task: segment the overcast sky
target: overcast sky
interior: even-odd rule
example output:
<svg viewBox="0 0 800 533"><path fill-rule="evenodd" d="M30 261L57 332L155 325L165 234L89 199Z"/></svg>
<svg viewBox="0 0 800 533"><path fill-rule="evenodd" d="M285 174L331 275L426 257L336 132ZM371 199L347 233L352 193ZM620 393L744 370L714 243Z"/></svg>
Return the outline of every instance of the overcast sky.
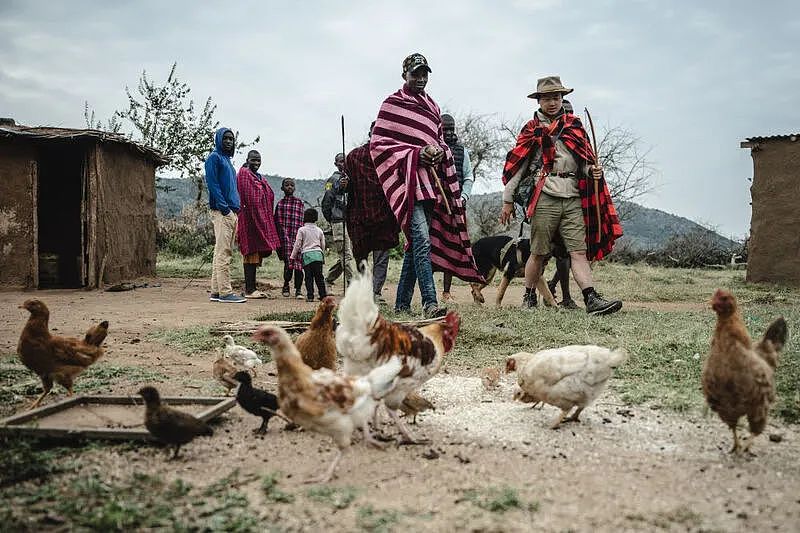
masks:
<svg viewBox="0 0 800 533"><path fill-rule="evenodd" d="M507 118L532 115L534 101L525 98L542 75L560 74L565 85L576 89L570 97L577 111L588 105L597 124L623 126L636 132L652 150L652 161L660 171L659 186L643 203L717 227L722 233L739 237L750 230L749 178L753 173L749 150L739 149L739 141L752 136L800 132L800 5L791 1L612 1L578 1L542 0L433 2L429 1L272 2L90 1L57 2L0 0L0 116L9 116L26 125L84 126L83 106L86 99L102 118L125 105L124 85L135 86L142 69L158 79L165 78L172 63L178 61L179 76L190 85L198 102L211 95L218 106L217 118L246 137L260 136L264 171L294 177L327 177L340 144L339 115L347 116L349 147L363 137L382 100L401 86L401 62L408 53L419 51L426 55L433 71L427 89L442 108L452 112L496 113ZM499 169L489 188L499 188Z"/></svg>

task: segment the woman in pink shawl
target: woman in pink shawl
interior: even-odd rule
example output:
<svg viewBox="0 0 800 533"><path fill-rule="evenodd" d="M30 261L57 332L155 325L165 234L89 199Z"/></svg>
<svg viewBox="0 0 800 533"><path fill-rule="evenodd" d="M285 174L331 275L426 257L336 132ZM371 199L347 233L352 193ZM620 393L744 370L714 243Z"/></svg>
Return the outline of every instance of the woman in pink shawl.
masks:
<svg viewBox="0 0 800 533"><path fill-rule="evenodd" d="M266 178L257 172L261 164L261 157L258 151L251 150L248 155L246 164L241 167L237 175L237 186L241 202L241 206L238 216L237 236L243 260L245 283L245 298L265 298L266 294L256 289L256 268L261 265L262 260L280 247L280 241L273 218L274 194Z"/></svg>

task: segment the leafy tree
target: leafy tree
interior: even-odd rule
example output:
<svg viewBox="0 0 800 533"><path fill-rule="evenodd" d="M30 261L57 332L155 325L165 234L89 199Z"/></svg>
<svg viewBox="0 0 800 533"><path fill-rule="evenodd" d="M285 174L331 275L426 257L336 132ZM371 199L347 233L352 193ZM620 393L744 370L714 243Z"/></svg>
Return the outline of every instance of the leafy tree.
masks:
<svg viewBox="0 0 800 533"><path fill-rule="evenodd" d="M120 131L123 125L130 126L129 136L134 140L163 153L170 161L165 169L173 172L182 178L193 178L197 187L196 202L200 204L204 181L203 167L205 159L213 146L213 136L220 123L214 117L216 106L209 95L202 107L195 106L188 83L181 81L177 75L177 62L173 64L163 85L147 77L146 71L142 72L135 93L127 85L125 90L128 101L127 107L115 112L104 128L86 102L84 114L88 127L116 132ZM237 151L259 141L258 137L250 143L237 141Z"/></svg>

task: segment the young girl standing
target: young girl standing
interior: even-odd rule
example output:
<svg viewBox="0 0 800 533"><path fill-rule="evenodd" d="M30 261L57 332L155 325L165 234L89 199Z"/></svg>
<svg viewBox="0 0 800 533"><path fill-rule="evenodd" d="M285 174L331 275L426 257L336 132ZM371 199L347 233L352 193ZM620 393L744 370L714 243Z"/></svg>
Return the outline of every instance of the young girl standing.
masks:
<svg viewBox="0 0 800 533"><path fill-rule="evenodd" d="M316 282L320 300L327 295L323 273L325 240L323 232L316 224L319 215L316 209L311 208L304 211L303 220L304 224L298 231L290 258L302 260L305 277L308 303L314 301L314 283Z"/></svg>

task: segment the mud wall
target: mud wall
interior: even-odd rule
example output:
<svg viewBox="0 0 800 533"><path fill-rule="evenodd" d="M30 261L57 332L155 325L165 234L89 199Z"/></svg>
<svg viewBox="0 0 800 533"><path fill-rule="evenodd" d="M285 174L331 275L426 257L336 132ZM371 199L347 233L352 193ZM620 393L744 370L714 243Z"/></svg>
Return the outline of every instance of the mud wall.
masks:
<svg viewBox="0 0 800 533"><path fill-rule="evenodd" d="M103 283L115 283L140 277L155 277L156 255L156 232L157 228L155 182L155 167L152 163L137 156L127 147L109 143L97 145L97 149L89 157L92 172L96 181L96 240L94 268L90 270L89 286L94 286L101 275Z"/></svg>
<svg viewBox="0 0 800 533"><path fill-rule="evenodd" d="M754 177L751 189L752 207L751 233L747 271L747 280L755 282L779 282L800 283L800 213L796 203L800 193L800 140L792 141L788 139L764 140L751 151L754 162Z"/></svg>
<svg viewBox="0 0 800 533"><path fill-rule="evenodd" d="M1 139L0 144L0 287L34 287L36 280L37 263L34 255L36 235L35 180L36 167L34 150L30 143L12 139Z"/></svg>

